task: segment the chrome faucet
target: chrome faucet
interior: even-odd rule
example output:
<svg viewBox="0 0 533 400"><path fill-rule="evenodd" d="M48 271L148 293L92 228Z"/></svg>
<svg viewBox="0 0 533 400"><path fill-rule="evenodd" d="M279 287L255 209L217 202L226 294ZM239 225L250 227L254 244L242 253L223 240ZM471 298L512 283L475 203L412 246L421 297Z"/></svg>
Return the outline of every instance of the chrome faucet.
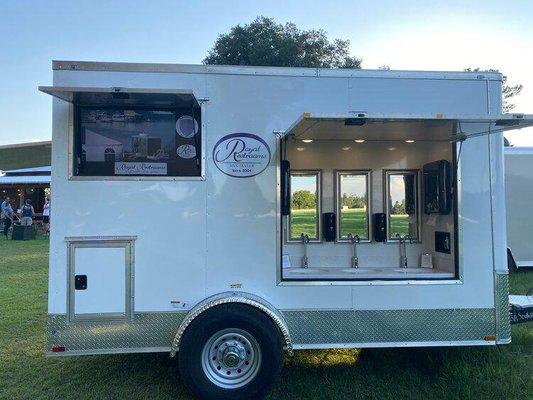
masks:
<svg viewBox="0 0 533 400"><path fill-rule="evenodd" d="M304 255L302 259L302 268L308 268L309 261L308 260L307 249L307 245L309 242L309 236L306 234L302 233L301 235L301 239L304 246Z"/></svg>
<svg viewBox="0 0 533 400"><path fill-rule="evenodd" d="M360 238L357 234L353 235L352 233L349 233L347 237L350 241L352 245L353 250L353 254L351 260L351 268L358 268L359 266L357 252L357 244L360 243Z"/></svg>
<svg viewBox="0 0 533 400"><path fill-rule="evenodd" d="M406 248L405 244L407 240L411 243L412 243L412 237L408 234L404 235L403 237L398 233L394 236L398 239L399 245L400 259L400 263L399 267L402 268L407 268L408 264L408 262L406 254Z"/></svg>

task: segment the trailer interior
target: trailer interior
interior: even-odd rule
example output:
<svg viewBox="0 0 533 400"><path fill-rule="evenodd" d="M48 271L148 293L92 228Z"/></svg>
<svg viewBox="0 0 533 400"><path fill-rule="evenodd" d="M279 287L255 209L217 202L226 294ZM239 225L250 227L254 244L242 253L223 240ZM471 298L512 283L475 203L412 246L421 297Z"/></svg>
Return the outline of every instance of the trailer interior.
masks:
<svg viewBox="0 0 533 400"><path fill-rule="evenodd" d="M457 215L456 180L457 154L460 148L457 123L451 120L381 119L331 117L317 117L305 114L283 136L281 147L280 201L281 209L281 279L287 281L434 280L453 279L458 277L457 246Z"/></svg>

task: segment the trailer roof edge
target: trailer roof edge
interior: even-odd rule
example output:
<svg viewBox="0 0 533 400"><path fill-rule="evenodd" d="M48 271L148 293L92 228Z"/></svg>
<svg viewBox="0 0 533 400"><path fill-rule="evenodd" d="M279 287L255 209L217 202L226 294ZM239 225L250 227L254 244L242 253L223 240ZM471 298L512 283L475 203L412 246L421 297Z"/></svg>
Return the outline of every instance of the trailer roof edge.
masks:
<svg viewBox="0 0 533 400"><path fill-rule="evenodd" d="M331 77L369 77L411 79L439 79L462 80L485 80L502 81L502 73L481 71L431 71L354 69L338 69L316 68L285 67L253 66L208 65L190 64L148 63L108 62L52 60L52 70L64 70L126 72L180 73L192 73L238 75L300 76Z"/></svg>

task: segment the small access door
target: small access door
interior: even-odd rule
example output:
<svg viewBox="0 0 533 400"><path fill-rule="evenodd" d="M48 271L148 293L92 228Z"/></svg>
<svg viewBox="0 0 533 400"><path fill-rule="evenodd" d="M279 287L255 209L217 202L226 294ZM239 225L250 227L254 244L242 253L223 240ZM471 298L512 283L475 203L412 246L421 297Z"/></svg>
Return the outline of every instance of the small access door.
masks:
<svg viewBox="0 0 533 400"><path fill-rule="evenodd" d="M71 321L80 320L105 319L126 319L131 317L133 304L132 287L132 241L128 239L113 239L107 240L97 239L95 240L74 240L69 242L69 316Z"/></svg>

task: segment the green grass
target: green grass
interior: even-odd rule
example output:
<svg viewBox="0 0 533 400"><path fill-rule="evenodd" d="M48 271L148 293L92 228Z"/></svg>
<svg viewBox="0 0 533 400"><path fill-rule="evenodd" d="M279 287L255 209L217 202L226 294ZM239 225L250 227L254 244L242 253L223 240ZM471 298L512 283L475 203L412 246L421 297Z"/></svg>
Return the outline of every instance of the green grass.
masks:
<svg viewBox="0 0 533 400"><path fill-rule="evenodd" d="M291 215L291 238L300 237L300 233L308 234L310 238L317 238L316 225L317 227L316 213L316 209L303 209L301 210L292 210ZM356 234L363 238L367 238L367 215L364 209L350 209L342 211L340 227L342 237L346 237L349 233ZM393 236L397 233L404 235L409 232L408 215L391 215L391 235Z"/></svg>
<svg viewBox="0 0 533 400"><path fill-rule="evenodd" d="M346 238L350 232L353 235L357 235L361 238L368 239L368 233L367 229L368 225L368 220L366 211L363 209L346 209L341 211L340 218L340 235L342 238Z"/></svg>
<svg viewBox="0 0 533 400"><path fill-rule="evenodd" d="M515 272L511 272L509 276L510 278L510 292L513 294L528 294L528 290L529 291L533 289L533 268L527 269L521 269Z"/></svg>
<svg viewBox="0 0 533 400"><path fill-rule="evenodd" d="M164 354L113 355L59 358L46 358L44 354L46 326L47 270L48 244L44 238L29 242L6 241L0 237L0 399L77 399L190 399L180 380L176 362ZM531 399L533 391L533 323L512 326L513 344L498 348L492 347L405 349L376 349L354 350L297 351L293 358L288 358L281 378L267 399L395 399ZM511 292L523 293L533 285L533 271L511 274Z"/></svg>
<svg viewBox="0 0 533 400"><path fill-rule="evenodd" d="M302 233L307 234L311 238L317 238L317 217L315 209L302 209L300 210L292 210L290 218L291 238L299 238Z"/></svg>
<svg viewBox="0 0 533 400"><path fill-rule="evenodd" d="M397 233L403 236L409 233L409 215L390 215L390 222L389 237L394 237Z"/></svg>

